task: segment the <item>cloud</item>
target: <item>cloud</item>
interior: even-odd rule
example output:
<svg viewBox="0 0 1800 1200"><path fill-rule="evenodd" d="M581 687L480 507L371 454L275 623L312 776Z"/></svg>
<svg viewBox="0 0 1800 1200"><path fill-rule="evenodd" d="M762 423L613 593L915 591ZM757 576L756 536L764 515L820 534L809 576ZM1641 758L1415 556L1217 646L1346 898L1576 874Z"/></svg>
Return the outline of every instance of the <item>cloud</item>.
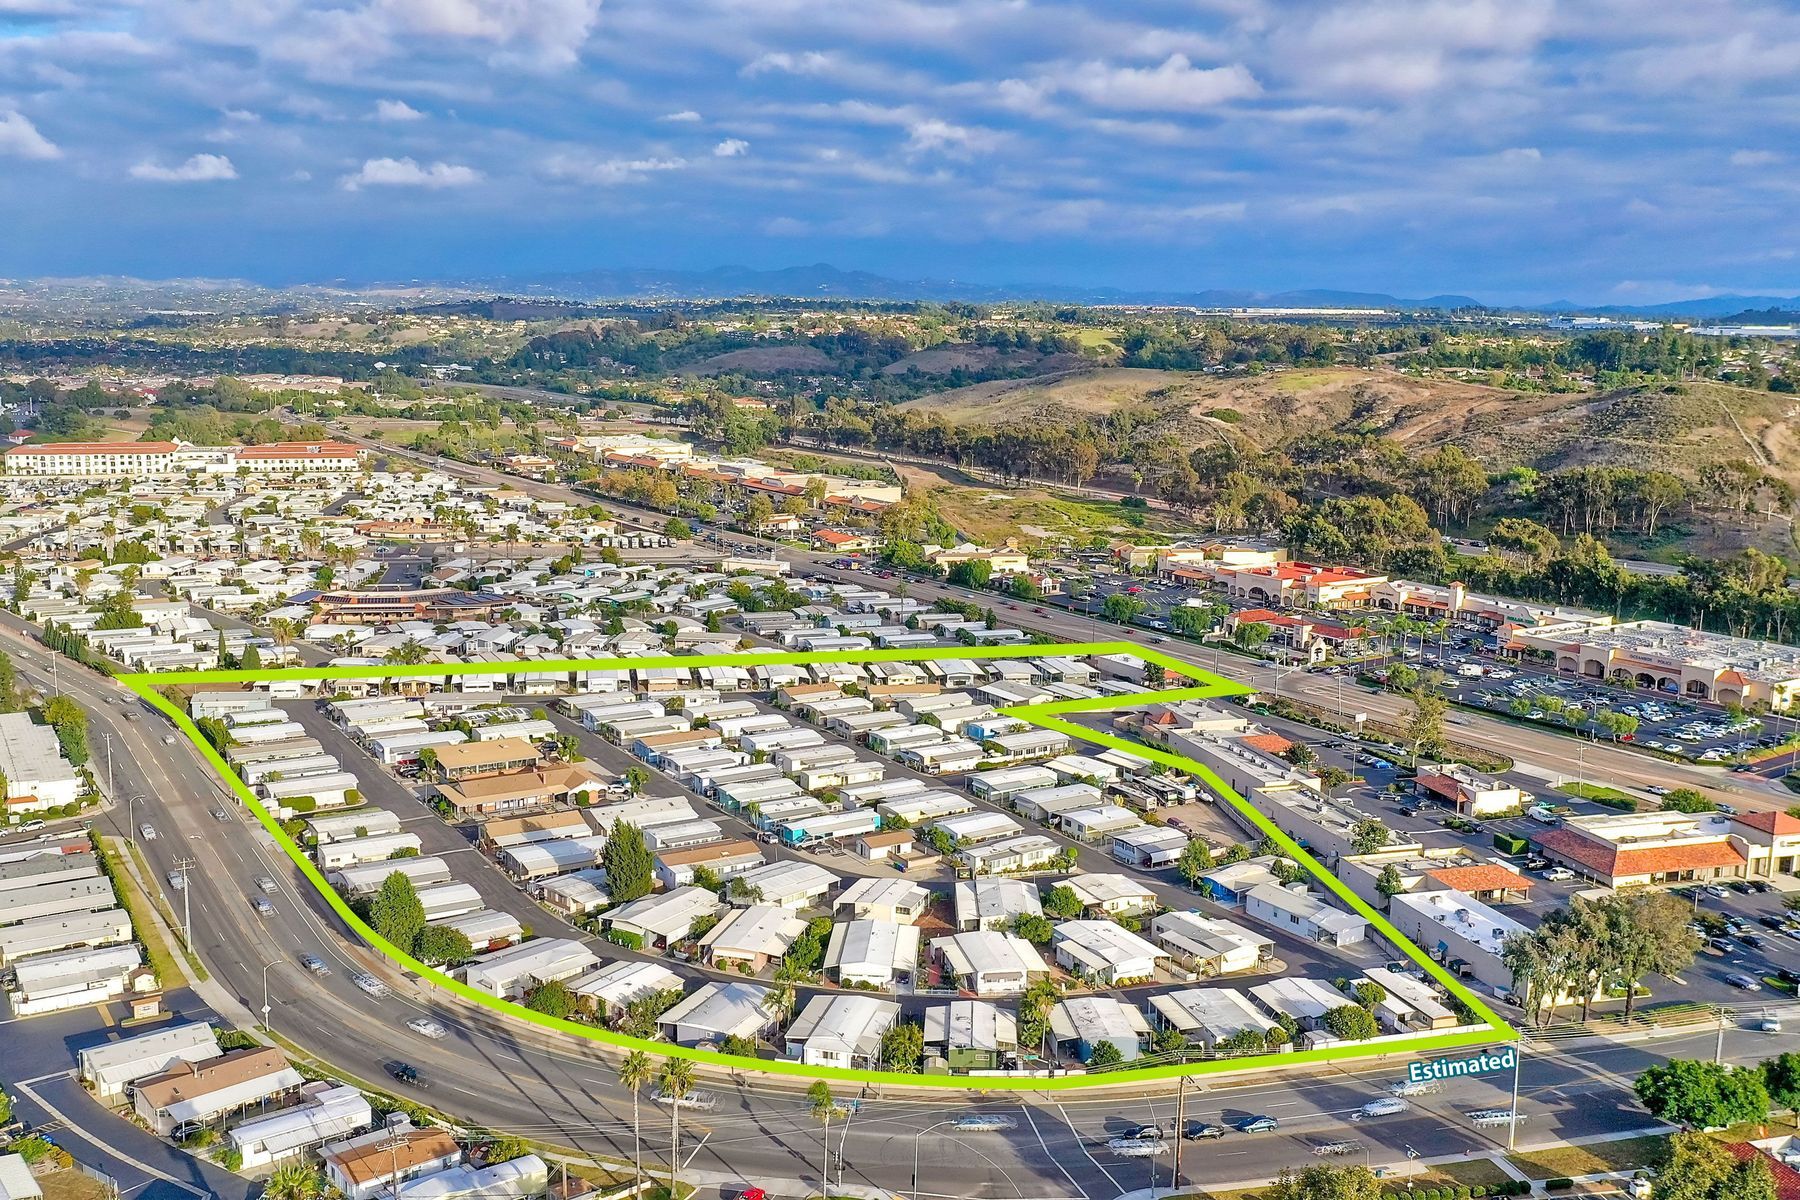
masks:
<svg viewBox="0 0 1800 1200"><path fill-rule="evenodd" d="M938 118L928 118L909 124L906 148L910 153L940 152L959 157L988 152L999 146L1004 139L1002 135L992 130L979 127L957 125Z"/></svg>
<svg viewBox="0 0 1800 1200"><path fill-rule="evenodd" d="M739 74L746 78L772 73L806 76L824 74L835 67L834 56L819 51L808 51L799 53L781 52L770 52L762 54L741 68Z"/></svg>
<svg viewBox="0 0 1800 1200"><path fill-rule="evenodd" d="M1732 166L1743 168L1763 167L1773 165L1781 161L1781 155L1773 151L1742 149L1731 154L1729 160Z"/></svg>
<svg viewBox="0 0 1800 1200"><path fill-rule="evenodd" d="M194 155L177 166L169 167L147 160L130 167L129 174L132 178L147 181L176 183L225 181L239 178L236 168L227 156L203 153Z"/></svg>
<svg viewBox="0 0 1800 1200"><path fill-rule="evenodd" d="M693 110L683 110L664 114L657 119L662 122L677 123L696 123L702 120L701 114Z"/></svg>
<svg viewBox="0 0 1800 1200"><path fill-rule="evenodd" d="M745 156L749 149L749 143L743 139L732 138L721 141L714 147L712 152L715 157L725 158Z"/></svg>
<svg viewBox="0 0 1800 1200"><path fill-rule="evenodd" d="M29 119L15 110L0 111L0 156L9 156L35 160L46 160L59 158L63 152L56 145L43 136Z"/></svg>
<svg viewBox="0 0 1800 1200"><path fill-rule="evenodd" d="M381 99L376 102L374 116L376 120L388 122L410 122L424 119L425 114L401 100Z"/></svg>
<svg viewBox="0 0 1800 1200"><path fill-rule="evenodd" d="M1113 66L1100 62L1083 63L1060 80L1060 87L1101 108L1142 111L1197 112L1261 94L1262 88L1253 74L1240 63L1211 68L1195 68L1187 56L1176 52L1155 67L1146 68Z"/></svg>
<svg viewBox="0 0 1800 1200"><path fill-rule="evenodd" d="M465 165L438 162L422 165L410 157L398 159L383 157L366 160L358 171L344 176L339 181L344 190L355 191L365 187L393 186L438 189L468 186L480 182L484 176L480 171Z"/></svg>
<svg viewBox="0 0 1800 1200"><path fill-rule="evenodd" d="M545 162L543 169L545 175L552 180L604 186L643 182L652 173L679 171L687 166L687 161L679 157L613 158L598 159L567 153L553 156Z"/></svg>

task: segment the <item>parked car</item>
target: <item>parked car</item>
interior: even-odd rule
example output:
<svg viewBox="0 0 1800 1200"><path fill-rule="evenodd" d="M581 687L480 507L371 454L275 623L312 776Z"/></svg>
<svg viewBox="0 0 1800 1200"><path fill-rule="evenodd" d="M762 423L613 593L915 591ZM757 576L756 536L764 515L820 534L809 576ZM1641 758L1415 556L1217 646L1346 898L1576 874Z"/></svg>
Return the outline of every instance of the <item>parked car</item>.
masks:
<svg viewBox="0 0 1800 1200"><path fill-rule="evenodd" d="M1761 984L1752 976L1742 973L1733 973L1726 976L1726 981L1734 987L1747 992L1757 992L1761 990Z"/></svg>
<svg viewBox="0 0 1800 1200"><path fill-rule="evenodd" d="M1556 882L1564 882L1573 880L1577 877L1574 872L1564 867L1554 867L1542 871L1542 878Z"/></svg>

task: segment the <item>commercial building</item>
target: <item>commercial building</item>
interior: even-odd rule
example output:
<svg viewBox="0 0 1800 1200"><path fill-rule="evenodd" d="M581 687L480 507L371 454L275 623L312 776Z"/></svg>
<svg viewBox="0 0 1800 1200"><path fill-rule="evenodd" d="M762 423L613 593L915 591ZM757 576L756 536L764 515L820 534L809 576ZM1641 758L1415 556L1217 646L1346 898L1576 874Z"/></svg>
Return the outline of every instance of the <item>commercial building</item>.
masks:
<svg viewBox="0 0 1800 1200"><path fill-rule="evenodd" d="M1392 898L1388 916L1398 930L1457 974L1477 979L1493 988L1512 988L1513 975L1500 958L1507 938L1527 931L1521 923L1462 893L1446 890L1400 894Z"/></svg>
<svg viewBox="0 0 1800 1200"><path fill-rule="evenodd" d="M1646 690L1724 704L1763 704L1775 710L1787 710L1800 695L1800 649L1775 643L1706 632L1691 627L1655 621L1640 621L1615 624L1589 621L1568 621L1511 629L1507 648L1548 659L1561 671L1592 679L1620 682Z"/></svg>
<svg viewBox="0 0 1800 1200"><path fill-rule="evenodd" d="M250 446L201 447L178 441L146 441L138 442L74 442L25 444L8 449L0 458L6 476L44 478L50 477L143 479L190 474L229 474L239 472L297 474L321 472L348 473L360 469L362 450L352 444L331 442L311 443L289 442Z"/></svg>
<svg viewBox="0 0 1800 1200"><path fill-rule="evenodd" d="M1731 819L1720 813L1642 812L1569 817L1558 826L1530 833L1530 840L1544 856L1608 887L1741 877L1748 869L1747 848Z"/></svg>
<svg viewBox="0 0 1800 1200"><path fill-rule="evenodd" d="M38 725L25 713L0 713L0 771L6 782L6 813L13 814L40 812L48 808L74 804L81 796L82 786L79 776L63 756L55 731L47 725Z"/></svg>
<svg viewBox="0 0 1800 1200"><path fill-rule="evenodd" d="M1479 818L1525 806L1533 802L1533 796L1518 787L1495 778L1477 774L1458 764L1444 764L1436 769L1421 771L1413 780L1414 791L1422 798L1450 809L1464 817Z"/></svg>

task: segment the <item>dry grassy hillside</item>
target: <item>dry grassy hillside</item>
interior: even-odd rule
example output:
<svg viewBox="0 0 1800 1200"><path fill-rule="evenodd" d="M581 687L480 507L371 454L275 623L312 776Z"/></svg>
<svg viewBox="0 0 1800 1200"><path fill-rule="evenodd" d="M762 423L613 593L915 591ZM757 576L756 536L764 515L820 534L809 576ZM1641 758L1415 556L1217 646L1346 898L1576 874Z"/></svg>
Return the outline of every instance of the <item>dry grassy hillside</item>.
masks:
<svg viewBox="0 0 1800 1200"><path fill-rule="evenodd" d="M1691 474L1710 462L1747 457L1779 476L1800 485L1800 397L1701 382L1609 393L1552 395L1516 392L1470 383L1348 367L1278 371L1251 377L1220 377L1135 368L1089 368L1018 380L978 384L911 401L904 408L941 413L956 422L1057 421L1134 407L1159 431L1191 445L1222 436L1268 449L1318 429L1366 430L1421 449L1455 441L1494 466L1522 463L1545 469L1589 463L1628 466L1658 466Z"/></svg>

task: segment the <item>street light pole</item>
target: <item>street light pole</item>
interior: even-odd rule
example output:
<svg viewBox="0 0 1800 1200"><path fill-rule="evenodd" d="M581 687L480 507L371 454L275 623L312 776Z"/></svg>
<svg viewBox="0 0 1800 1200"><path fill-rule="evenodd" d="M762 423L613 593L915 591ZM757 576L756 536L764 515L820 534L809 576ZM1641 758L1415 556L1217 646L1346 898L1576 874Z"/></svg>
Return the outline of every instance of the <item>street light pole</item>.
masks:
<svg viewBox="0 0 1800 1200"><path fill-rule="evenodd" d="M1514 1052L1515 1062L1512 1085L1511 1109L1508 1138L1508 1153L1514 1152L1516 1146L1516 1138L1519 1116L1520 1077L1523 1057L1523 1040L1514 1043Z"/></svg>
<svg viewBox="0 0 1800 1200"><path fill-rule="evenodd" d="M271 967L282 965L289 965L286 960L273 960L262 967L263 1002L261 1010L262 1020L262 1026L265 1032L270 1031L269 1018L271 1011L269 999L268 973Z"/></svg>
<svg viewBox="0 0 1800 1200"><path fill-rule="evenodd" d="M949 1123L949 1121L939 1121L918 1131L915 1137L915 1150L912 1177L911 1200L919 1200L918 1181L920 1144L924 1134L936 1128Z"/></svg>
<svg viewBox="0 0 1800 1200"><path fill-rule="evenodd" d="M184 948L189 954L193 953L191 925L191 889L189 885L189 870L196 862L190 857L184 857L176 861L175 866L181 872L183 904L183 934Z"/></svg>

